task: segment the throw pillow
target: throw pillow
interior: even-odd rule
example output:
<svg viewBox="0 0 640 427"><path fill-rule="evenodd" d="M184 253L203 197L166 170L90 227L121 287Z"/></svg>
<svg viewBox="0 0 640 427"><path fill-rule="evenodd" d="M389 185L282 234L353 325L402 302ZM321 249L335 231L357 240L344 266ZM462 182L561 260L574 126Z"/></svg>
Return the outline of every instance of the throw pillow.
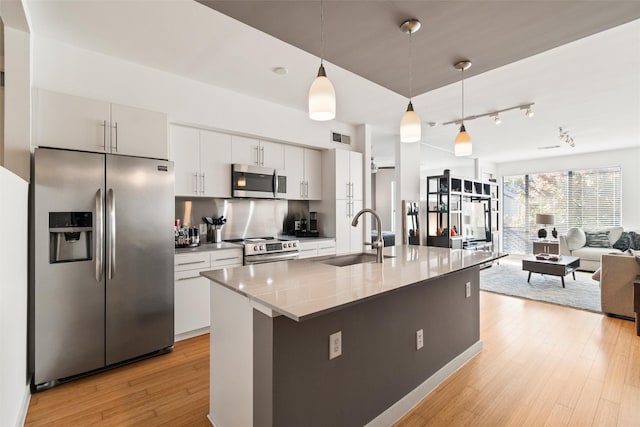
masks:
<svg viewBox="0 0 640 427"><path fill-rule="evenodd" d="M635 232L631 231L633 232L629 232L629 236L630 244L629 248L635 250L640 250L640 233Z"/></svg>
<svg viewBox="0 0 640 427"><path fill-rule="evenodd" d="M599 231L591 232L585 231L586 239L586 247L605 248L611 248L611 244L608 237L610 231Z"/></svg>
<svg viewBox="0 0 640 427"><path fill-rule="evenodd" d="M579 228L571 228L567 231L566 238L567 246L569 250L573 250L578 249L585 246L586 240L585 232Z"/></svg>
<svg viewBox="0 0 640 427"><path fill-rule="evenodd" d="M631 246L631 242L630 233L626 232L623 232L619 238L612 246L614 248L624 252L624 251L628 250Z"/></svg>

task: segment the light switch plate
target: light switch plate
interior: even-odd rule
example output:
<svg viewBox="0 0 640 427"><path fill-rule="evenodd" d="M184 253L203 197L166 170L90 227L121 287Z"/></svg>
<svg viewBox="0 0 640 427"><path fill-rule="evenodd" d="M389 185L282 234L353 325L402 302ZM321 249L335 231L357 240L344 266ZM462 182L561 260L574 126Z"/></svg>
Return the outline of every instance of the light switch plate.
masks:
<svg viewBox="0 0 640 427"><path fill-rule="evenodd" d="M329 336L329 360L333 359L342 355L342 338L341 331L337 331L339 332L334 333Z"/></svg>
<svg viewBox="0 0 640 427"><path fill-rule="evenodd" d="M471 282L466 282L466 298L470 298L471 294Z"/></svg>
<svg viewBox="0 0 640 427"><path fill-rule="evenodd" d="M416 350L420 350L424 345L423 329L419 329L421 330L416 331Z"/></svg>

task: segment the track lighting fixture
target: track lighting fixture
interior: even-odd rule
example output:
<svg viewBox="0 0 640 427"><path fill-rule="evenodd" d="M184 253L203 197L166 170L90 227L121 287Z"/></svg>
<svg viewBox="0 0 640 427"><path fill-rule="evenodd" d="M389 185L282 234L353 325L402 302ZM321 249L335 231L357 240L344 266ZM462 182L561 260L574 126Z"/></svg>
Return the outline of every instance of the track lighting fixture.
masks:
<svg viewBox="0 0 640 427"><path fill-rule="evenodd" d="M567 144L572 147L575 147L575 143L573 138L571 136L568 131L564 130L563 127L559 127L559 137L558 135L559 140L563 141Z"/></svg>
<svg viewBox="0 0 640 427"><path fill-rule="evenodd" d="M336 114L336 102L335 91L331 81L327 78L325 69L323 64L324 48L323 25L323 2L321 1L321 26L321 62L316 79L313 82L309 90L308 100L309 116L312 120L323 121L334 119Z"/></svg>
<svg viewBox="0 0 640 427"><path fill-rule="evenodd" d="M534 116L534 111L533 113L532 106L534 104L532 104L526 108L525 115L526 117L530 118Z"/></svg>
<svg viewBox="0 0 640 427"><path fill-rule="evenodd" d="M529 104L524 104L506 108L495 111L490 112L477 115L473 115L450 121L442 123L442 125L447 125L452 124L459 125L464 122L484 117L491 117L497 125L501 120L500 114L509 111L517 109L524 111L527 117L532 117L534 113L532 109L534 103L527 103Z"/></svg>
<svg viewBox="0 0 640 427"><path fill-rule="evenodd" d="M498 125L502 122L500 117L498 113L495 114L491 116L493 119L495 124Z"/></svg>
<svg viewBox="0 0 640 427"><path fill-rule="evenodd" d="M421 26L420 20L415 19L410 19L403 22L400 27L402 31L409 34L409 101L407 109L401 120L400 127L400 138L401 142L409 143L419 141L421 138L421 122L419 116L414 111L411 98L412 98L412 48L411 35L419 30Z"/></svg>

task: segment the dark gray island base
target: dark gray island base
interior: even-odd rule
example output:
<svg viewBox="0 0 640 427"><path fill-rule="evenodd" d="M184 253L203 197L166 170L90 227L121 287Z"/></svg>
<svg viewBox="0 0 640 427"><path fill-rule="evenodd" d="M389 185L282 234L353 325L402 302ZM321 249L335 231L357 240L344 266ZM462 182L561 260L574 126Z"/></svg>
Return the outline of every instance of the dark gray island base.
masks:
<svg viewBox="0 0 640 427"><path fill-rule="evenodd" d="M385 260L385 264L360 265L339 268L306 261L279 263L280 272L227 270L225 283L218 283L225 273L203 274L212 280L211 380L210 419L217 427L238 426L339 426L390 425L417 404L421 399L482 349L479 333L479 263L457 269L439 266L429 267L434 253L451 250L439 248L428 253L417 250L418 258L409 261L424 264L416 270L430 277L386 290L362 290L362 282L386 281L411 273L406 260ZM253 285L244 278L264 273L277 283L275 277L285 271L304 267L316 280L351 281L344 289L358 295L354 301L296 319L283 307L284 314L275 310L274 304L259 300L260 290L250 295L245 291ZM297 299L300 293L314 293L313 287L293 287L282 288L281 301ZM341 331L341 355L330 360L329 336ZM417 349L417 333L423 331L424 347ZM234 272L239 274L235 290L230 285ZM326 302L326 295L305 296Z"/></svg>

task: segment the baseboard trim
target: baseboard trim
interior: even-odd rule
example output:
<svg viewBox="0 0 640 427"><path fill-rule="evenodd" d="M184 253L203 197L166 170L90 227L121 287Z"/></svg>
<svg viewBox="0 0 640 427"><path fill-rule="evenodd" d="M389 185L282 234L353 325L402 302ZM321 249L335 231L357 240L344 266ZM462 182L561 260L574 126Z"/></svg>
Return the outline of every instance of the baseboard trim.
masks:
<svg viewBox="0 0 640 427"><path fill-rule="evenodd" d="M398 401L366 425L368 427L388 426L392 425L410 411L423 399L454 373L466 364L482 351L483 343L479 340L435 373L421 384Z"/></svg>
<svg viewBox="0 0 640 427"><path fill-rule="evenodd" d="M18 415L17 422L16 426L24 426L30 402L31 395L29 383L25 387L21 406L20 411Z"/></svg>
<svg viewBox="0 0 640 427"><path fill-rule="evenodd" d="M175 341L176 342L187 339L206 334L210 333L210 328L211 327L207 326L202 328L190 331L175 335L174 339Z"/></svg>

